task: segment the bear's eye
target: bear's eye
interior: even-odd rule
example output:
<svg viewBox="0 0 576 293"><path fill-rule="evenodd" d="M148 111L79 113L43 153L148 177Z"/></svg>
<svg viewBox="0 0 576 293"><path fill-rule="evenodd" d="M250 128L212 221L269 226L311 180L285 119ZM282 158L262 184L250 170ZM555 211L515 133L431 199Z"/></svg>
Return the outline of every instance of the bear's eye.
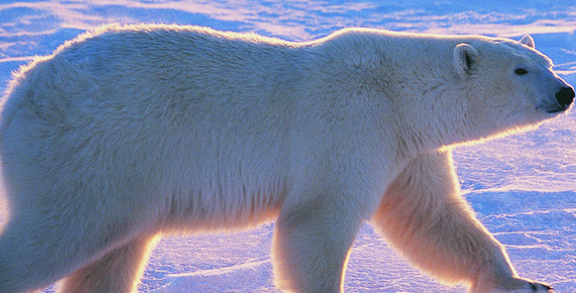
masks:
<svg viewBox="0 0 576 293"><path fill-rule="evenodd" d="M524 75L528 73L529 72L525 69L523 68L519 68L515 70L515 74L520 75Z"/></svg>

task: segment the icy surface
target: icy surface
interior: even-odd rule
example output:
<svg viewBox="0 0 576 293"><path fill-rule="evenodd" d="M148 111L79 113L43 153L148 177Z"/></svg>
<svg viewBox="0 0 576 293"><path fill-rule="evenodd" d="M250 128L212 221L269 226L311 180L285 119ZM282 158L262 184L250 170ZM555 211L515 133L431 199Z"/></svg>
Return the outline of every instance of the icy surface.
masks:
<svg viewBox="0 0 576 293"><path fill-rule="evenodd" d="M518 38L525 34L533 34L539 50L550 56L556 64L555 68L569 83L576 84L576 4L573 0L539 1L486 0L482 1L398 1L394 0L354 2L336 0L318 1L282 1L278 0L242 1L147 1L112 0L34 1L21 2L2 0L0 6L0 89L4 90L11 73L36 55L50 54L58 45L84 31L103 24L151 22L200 25L222 30L251 32L293 40L308 40L326 35L342 27L361 26L415 32L464 34L469 33ZM572 113L543 124L538 130L456 150L455 159L464 193L482 221L506 247L521 276L548 281L560 292L574 292L576 288L576 128L576 114ZM140 290L144 292L277 292L272 283L272 269L269 255L273 223L254 230L235 234L183 236L169 237L160 242L151 257ZM361 231L353 248L346 275L345 286L347 292L465 292L463 287L447 288L417 271L381 240L368 224Z"/></svg>

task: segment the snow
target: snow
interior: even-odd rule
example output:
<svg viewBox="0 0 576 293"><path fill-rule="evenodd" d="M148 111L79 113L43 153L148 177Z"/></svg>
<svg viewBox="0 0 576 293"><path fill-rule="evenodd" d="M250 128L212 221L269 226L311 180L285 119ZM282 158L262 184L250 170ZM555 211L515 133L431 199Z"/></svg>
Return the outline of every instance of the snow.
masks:
<svg viewBox="0 0 576 293"><path fill-rule="evenodd" d="M0 0L0 82L9 80L11 72L37 55L50 54L57 46L83 32L103 24L150 22L200 25L222 30L257 33L297 41L318 38L343 27L362 26L414 32L463 34L469 33L518 38L525 34L533 34L537 48L554 59L556 71L570 83L576 84L576 3L572 0L543 1L534 0L518 2L510 0L459 1L451 0L377 1L351 2L340 0L311 1L251 0L236 1L116 0L22 1ZM464 193L481 220L506 247L520 275L549 282L560 292L572 292L576 287L576 199L576 113L572 113L545 123L538 130L476 145L461 147L455 151L455 160ZM268 224L254 230L224 235L171 236L161 240L152 255L140 288L141 292L278 292L272 284L272 268L269 255L273 224ZM346 292L466 292L464 287L445 287L414 269L401 257L384 243L367 224L358 236L351 255L345 281ZM0 83L0 90L4 91L6 83ZM54 292L53 286L44 292Z"/></svg>

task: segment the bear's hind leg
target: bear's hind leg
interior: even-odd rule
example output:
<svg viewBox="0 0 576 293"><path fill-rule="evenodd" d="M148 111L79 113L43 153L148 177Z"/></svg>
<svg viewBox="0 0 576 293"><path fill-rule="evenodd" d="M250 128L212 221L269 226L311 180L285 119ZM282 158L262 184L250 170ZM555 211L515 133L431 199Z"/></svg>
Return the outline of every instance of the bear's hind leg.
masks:
<svg viewBox="0 0 576 293"><path fill-rule="evenodd" d="M24 292L48 286L53 283L96 260L139 234L135 229L133 222L127 219L121 222L108 215L93 217L93 221L72 213L61 212L51 206L44 209L32 204L26 205L20 203L20 207L27 207L14 210L0 235L0 293L7 293ZM134 245L131 251L136 255L140 246Z"/></svg>
<svg viewBox="0 0 576 293"><path fill-rule="evenodd" d="M375 226L392 245L418 267L449 283L464 282L470 284L472 292L548 292L549 288L543 284L533 282L519 278L513 268L503 247L476 218L469 206L461 196L452 161L450 151L421 155L410 163L400 175L389 186L372 221Z"/></svg>
<svg viewBox="0 0 576 293"><path fill-rule="evenodd" d="M78 261L72 257L62 254L60 248L64 246L71 250L76 250L81 246L73 240L67 245L62 245L62 230L54 230L50 231L44 227L37 227L32 219L23 219L29 217L21 217L17 219L11 218L0 234L0 293L30 292L50 285L71 271Z"/></svg>
<svg viewBox="0 0 576 293"><path fill-rule="evenodd" d="M137 238L125 245L115 249L109 252L99 259L92 263L78 270L64 279L60 287L59 292L64 293L82 293L113 292L120 293L137 292L138 285L150 252L156 242L154 236Z"/></svg>

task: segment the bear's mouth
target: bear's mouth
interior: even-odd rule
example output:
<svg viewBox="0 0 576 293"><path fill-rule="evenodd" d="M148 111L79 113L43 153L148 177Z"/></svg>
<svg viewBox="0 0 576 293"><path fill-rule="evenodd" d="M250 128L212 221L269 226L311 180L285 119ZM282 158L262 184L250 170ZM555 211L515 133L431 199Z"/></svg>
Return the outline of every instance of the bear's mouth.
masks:
<svg viewBox="0 0 576 293"><path fill-rule="evenodd" d="M552 104L553 103L543 103L538 106L535 108L539 111L545 112L547 114L553 115L562 113L569 109L571 105L571 104L564 105L560 105L556 103Z"/></svg>
<svg viewBox="0 0 576 293"><path fill-rule="evenodd" d="M564 105L566 106L561 106L554 109L548 110L545 111L550 114L554 114L566 111L569 107L569 105Z"/></svg>

